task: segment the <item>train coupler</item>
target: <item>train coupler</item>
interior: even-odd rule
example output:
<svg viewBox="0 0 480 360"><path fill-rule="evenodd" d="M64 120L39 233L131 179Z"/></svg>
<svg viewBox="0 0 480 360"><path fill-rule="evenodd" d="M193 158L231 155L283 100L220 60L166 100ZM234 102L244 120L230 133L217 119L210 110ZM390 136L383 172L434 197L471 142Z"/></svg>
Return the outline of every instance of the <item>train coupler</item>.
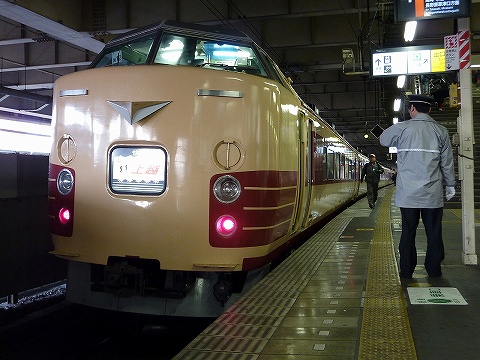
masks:
<svg viewBox="0 0 480 360"><path fill-rule="evenodd" d="M223 307L228 300L231 296L232 295L233 283L229 274L220 274L219 273L217 282L214 284L213 289L215 298L220 302L222 307Z"/></svg>
<svg viewBox="0 0 480 360"><path fill-rule="evenodd" d="M115 264L106 266L105 267L104 287L103 291L114 295L118 297L130 297L135 295L144 296L144 283L145 285L143 270L139 269L127 264Z"/></svg>

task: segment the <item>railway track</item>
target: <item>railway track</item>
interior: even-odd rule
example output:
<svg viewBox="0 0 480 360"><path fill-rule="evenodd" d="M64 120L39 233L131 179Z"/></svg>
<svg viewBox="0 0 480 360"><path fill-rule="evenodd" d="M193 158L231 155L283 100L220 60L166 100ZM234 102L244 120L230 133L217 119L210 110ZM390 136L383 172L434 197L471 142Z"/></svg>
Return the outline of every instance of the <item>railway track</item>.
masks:
<svg viewBox="0 0 480 360"><path fill-rule="evenodd" d="M207 326L211 323L212 319L170 319L140 316L129 314L121 314L89 308L69 303L64 301L11 321L0 328L0 360L45 359L79 360L100 359L156 359L165 360L170 359Z"/></svg>

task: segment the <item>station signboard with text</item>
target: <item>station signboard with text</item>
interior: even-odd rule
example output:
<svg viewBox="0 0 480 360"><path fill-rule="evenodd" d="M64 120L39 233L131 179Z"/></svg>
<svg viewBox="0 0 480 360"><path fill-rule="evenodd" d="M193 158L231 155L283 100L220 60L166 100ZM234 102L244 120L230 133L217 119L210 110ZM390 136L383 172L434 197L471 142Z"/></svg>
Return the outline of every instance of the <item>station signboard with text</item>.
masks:
<svg viewBox="0 0 480 360"><path fill-rule="evenodd" d="M441 1L435 0L395 0L394 4L395 14L395 22L404 21L409 21L439 18L449 18L470 17L470 0L445 0Z"/></svg>
<svg viewBox="0 0 480 360"><path fill-rule="evenodd" d="M370 73L372 77L387 76L409 75L418 74L444 72L448 71L446 66L445 53L445 49L440 45L434 46L415 46L395 48L389 48L376 50L372 52L371 60Z"/></svg>

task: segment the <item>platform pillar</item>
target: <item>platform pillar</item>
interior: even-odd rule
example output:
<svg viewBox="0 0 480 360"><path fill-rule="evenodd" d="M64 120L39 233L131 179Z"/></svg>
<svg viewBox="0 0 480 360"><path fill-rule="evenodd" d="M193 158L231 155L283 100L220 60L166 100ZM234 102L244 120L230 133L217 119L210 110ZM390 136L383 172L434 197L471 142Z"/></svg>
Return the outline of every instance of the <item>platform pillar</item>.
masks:
<svg viewBox="0 0 480 360"><path fill-rule="evenodd" d="M463 263L466 265L477 265L477 259L475 244L474 187L474 150L473 115L472 92L472 79L470 66L464 67L460 66L459 74L460 80L460 114L457 124L460 142L459 146L458 165L459 180L461 181L462 224L463 252L462 251ZM469 18L460 18L458 21L458 31L464 30L469 31Z"/></svg>

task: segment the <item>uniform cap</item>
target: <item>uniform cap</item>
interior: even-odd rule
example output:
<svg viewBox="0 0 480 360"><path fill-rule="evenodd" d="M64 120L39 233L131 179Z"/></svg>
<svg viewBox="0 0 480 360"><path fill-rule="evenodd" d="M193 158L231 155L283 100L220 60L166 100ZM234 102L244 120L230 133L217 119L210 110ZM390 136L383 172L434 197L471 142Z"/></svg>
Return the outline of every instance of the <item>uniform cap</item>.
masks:
<svg viewBox="0 0 480 360"><path fill-rule="evenodd" d="M370 155L369 153L369 158L374 157L376 157L376 155L372 153Z"/></svg>
<svg viewBox="0 0 480 360"><path fill-rule="evenodd" d="M430 96L414 94L409 94L408 97L410 103L422 103L427 105L432 106L435 104L435 100L431 97Z"/></svg>

